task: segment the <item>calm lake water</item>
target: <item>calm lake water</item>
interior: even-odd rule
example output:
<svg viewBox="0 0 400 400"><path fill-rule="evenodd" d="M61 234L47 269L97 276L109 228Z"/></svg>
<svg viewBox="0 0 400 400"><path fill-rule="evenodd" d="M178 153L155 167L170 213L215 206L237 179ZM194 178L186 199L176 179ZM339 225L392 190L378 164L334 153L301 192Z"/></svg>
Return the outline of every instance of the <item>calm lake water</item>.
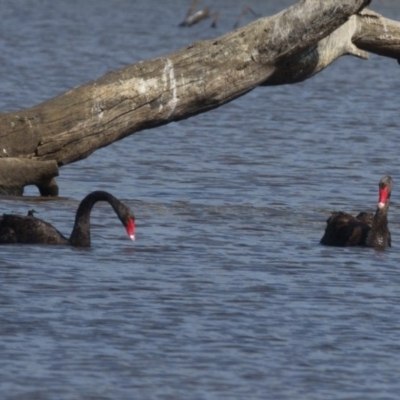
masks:
<svg viewBox="0 0 400 400"><path fill-rule="evenodd" d="M2 212L25 213L31 209L69 236L76 208L88 191L102 189L112 193L134 209L137 220L137 242L131 243L108 204L97 203L92 214L92 247L88 249L42 246L0 246L0 399L61 399L397 399L400 392L399 366L400 348L400 208L399 111L400 71L398 62L373 55L368 61L345 56L317 76L301 84L258 89L220 108L188 120L136 134L93 154L88 159L62 168L58 181L62 196L56 200L38 199L35 187L27 188L25 199L1 199ZM275 14L293 1L213 1L213 9L223 11L218 27L212 30L207 21L189 29L177 28L191 1L95 0L52 1L15 0L3 2L0 29L1 91L0 110L7 111L29 107L131 63L168 53L201 39L217 36L229 31L245 3L264 15ZM393 247L383 252L360 248L330 248L319 245L330 210L358 211L375 209L378 180L387 173L395 182L390 213ZM394 0L373 2L372 9L400 21L400 4Z"/></svg>

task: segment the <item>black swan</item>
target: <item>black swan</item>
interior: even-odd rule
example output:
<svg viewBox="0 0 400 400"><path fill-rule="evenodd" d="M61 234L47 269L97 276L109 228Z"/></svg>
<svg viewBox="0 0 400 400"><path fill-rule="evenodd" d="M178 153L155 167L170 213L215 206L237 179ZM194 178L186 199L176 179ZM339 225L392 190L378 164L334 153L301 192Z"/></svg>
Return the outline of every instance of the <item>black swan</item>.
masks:
<svg viewBox="0 0 400 400"><path fill-rule="evenodd" d="M328 220L324 235L319 243L330 246L363 246L379 248L384 248L391 245L391 236L388 227L388 221L387 216L393 182L391 176L384 176L379 183L379 200L375 214L362 212L355 217L343 212L334 212Z"/></svg>
<svg viewBox="0 0 400 400"><path fill-rule="evenodd" d="M135 240L134 232L135 228L135 219L131 210L110 194L104 191L94 191L86 196L81 202L76 213L74 226L69 239L65 237L56 229L50 224L37 218L32 215L26 216L10 214L4 214L0 219L0 244L16 243L25 244L49 244L68 245L80 247L90 247L90 212L95 203L99 201L107 201L112 207L124 226L131 240Z"/></svg>

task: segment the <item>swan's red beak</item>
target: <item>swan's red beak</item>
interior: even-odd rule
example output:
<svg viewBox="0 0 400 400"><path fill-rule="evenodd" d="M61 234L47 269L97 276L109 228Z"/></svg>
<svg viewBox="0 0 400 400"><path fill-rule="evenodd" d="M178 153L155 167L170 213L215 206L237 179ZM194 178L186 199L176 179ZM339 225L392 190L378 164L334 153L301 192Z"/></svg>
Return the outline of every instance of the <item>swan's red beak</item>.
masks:
<svg viewBox="0 0 400 400"><path fill-rule="evenodd" d="M390 187L388 186L380 188L379 189L379 197L378 208L381 209L384 207L390 194Z"/></svg>
<svg viewBox="0 0 400 400"><path fill-rule="evenodd" d="M130 239L133 241L135 240L135 221L131 218L130 218L127 225L126 226L126 230Z"/></svg>

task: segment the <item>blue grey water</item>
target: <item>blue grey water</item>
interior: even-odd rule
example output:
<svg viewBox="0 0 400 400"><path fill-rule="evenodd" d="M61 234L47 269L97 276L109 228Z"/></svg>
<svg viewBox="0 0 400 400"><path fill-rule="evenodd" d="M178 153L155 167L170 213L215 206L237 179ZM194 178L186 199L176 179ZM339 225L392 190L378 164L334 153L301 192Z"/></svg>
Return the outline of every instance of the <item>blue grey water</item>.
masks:
<svg viewBox="0 0 400 400"><path fill-rule="evenodd" d="M92 247L86 250L66 247L6 245L0 248L0 399L15 399L397 399L400 392L399 366L400 348L400 174L399 64L395 61L372 55L368 61L344 56L320 74L301 84L258 89L216 110L183 121L135 134L98 152L83 161L63 167L58 181L62 196L57 200L37 199L37 189L29 186L23 199L1 199L1 212L25 213L32 208L68 236L76 208L87 192L98 189L109 191L133 208L137 219L137 242L131 243L108 204L96 204L92 214ZM195 41L228 32L245 3L264 15L278 12L294 1L217 1L200 4L222 12L217 29L210 29L208 21L188 29L177 28L191 1L97 0L52 1L15 0L2 2L0 30L0 110L4 112L32 106L121 67L177 50ZM377 183L384 174L391 174L395 182L390 213L393 247L383 252L361 248L331 248L318 245L331 210L373 210L377 201ZM400 21L400 7L397 1L372 2L373 9ZM241 23L252 20L249 14Z"/></svg>

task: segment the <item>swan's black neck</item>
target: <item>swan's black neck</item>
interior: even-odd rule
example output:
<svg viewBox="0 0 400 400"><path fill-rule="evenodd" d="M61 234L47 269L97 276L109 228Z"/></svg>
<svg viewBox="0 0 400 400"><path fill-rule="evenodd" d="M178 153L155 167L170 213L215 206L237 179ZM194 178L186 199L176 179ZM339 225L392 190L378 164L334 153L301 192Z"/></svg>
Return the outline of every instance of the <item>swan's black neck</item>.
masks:
<svg viewBox="0 0 400 400"><path fill-rule="evenodd" d="M122 222L120 210L121 204L115 197L108 193L103 191L94 191L85 197L81 202L77 210L73 229L70 237L68 241L73 246L77 246L86 247L90 246L90 213L95 203L99 201L107 201L113 208Z"/></svg>
<svg viewBox="0 0 400 400"><path fill-rule="evenodd" d="M389 198L383 208L377 208L371 228L367 240L367 245L373 247L381 247L383 248L391 245L390 240L390 234L388 228L388 219L387 217L389 205Z"/></svg>

